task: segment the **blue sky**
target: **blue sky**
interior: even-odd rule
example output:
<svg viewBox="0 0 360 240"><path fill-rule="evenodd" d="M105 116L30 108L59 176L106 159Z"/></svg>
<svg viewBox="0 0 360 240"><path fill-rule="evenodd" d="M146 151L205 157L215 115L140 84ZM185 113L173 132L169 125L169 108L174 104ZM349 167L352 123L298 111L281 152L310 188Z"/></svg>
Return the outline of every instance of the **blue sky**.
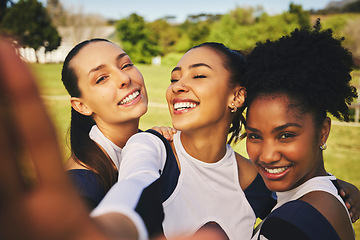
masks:
<svg viewBox="0 0 360 240"><path fill-rule="evenodd" d="M277 14L287 10L291 1L296 4L301 4L305 10L314 9L320 9L325 7L330 0L204 0L180 0L176 1L168 0L88 0L60 0L65 7L76 10L81 9L86 13L94 13L99 14L107 18L118 19L126 17L132 13L136 13L144 18L148 21L152 21L165 16L177 16L176 21L182 21L186 19L186 16L202 13L223 14L233 9L237 6L241 7L246 6L255 6L260 5L264 7L265 11L269 14ZM45 4L46 0L39 0Z"/></svg>

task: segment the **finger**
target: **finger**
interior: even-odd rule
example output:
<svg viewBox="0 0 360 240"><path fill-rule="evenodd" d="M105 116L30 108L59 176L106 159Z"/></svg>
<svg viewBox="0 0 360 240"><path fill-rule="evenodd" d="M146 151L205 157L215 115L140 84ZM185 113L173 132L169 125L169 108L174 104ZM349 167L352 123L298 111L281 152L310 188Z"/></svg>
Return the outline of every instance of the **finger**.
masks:
<svg viewBox="0 0 360 240"><path fill-rule="evenodd" d="M3 77L3 86L8 93L12 106L16 123L19 127L19 133L31 155L40 182L46 181L50 184L53 182L61 182L65 177L62 167L62 163L61 152L57 143L55 131L47 114L45 108L40 97L33 77L25 64L16 54L13 48L7 43L0 41L1 54L0 56L1 70Z"/></svg>
<svg viewBox="0 0 360 240"><path fill-rule="evenodd" d="M4 117L3 114L7 112L2 108L5 108L3 98L0 101L1 106L0 131L0 150L1 154L0 159L0 194L1 204L5 204L12 199L17 198L17 196L23 192L24 186L21 175L18 165L21 150L19 144L16 140L16 136L13 130L13 127L8 122L10 114ZM3 97L4 96L1 91L0 93Z"/></svg>
<svg viewBox="0 0 360 240"><path fill-rule="evenodd" d="M162 134L166 140L170 141L174 140L172 138L172 135L167 132L165 132Z"/></svg>
<svg viewBox="0 0 360 240"><path fill-rule="evenodd" d="M21 172L19 165L20 164L23 152L23 146L18 136L18 132L14 120L13 113L8 96L8 94L4 87L4 81L8 80L4 75L4 69L2 68L4 61L4 50L2 45L0 45L0 153L1 151L0 160L0 221L0 230L2 239L21 239L15 237L13 233L18 233L14 222L19 222L23 219L19 215L24 212L22 207L17 204L23 197L25 187Z"/></svg>
<svg viewBox="0 0 360 240"><path fill-rule="evenodd" d="M13 116L12 110L9 103L8 94L4 88L4 81L8 80L4 74L5 69L2 68L6 57L3 46L0 44L0 153L1 151L0 160L0 194L1 203L6 205L6 201L11 200L16 198L16 196L22 193L24 189L24 185L22 179L19 167L19 161L21 157L21 144L18 138Z"/></svg>
<svg viewBox="0 0 360 240"><path fill-rule="evenodd" d="M169 141L173 141L173 134L174 134L172 130L172 128L168 127L166 127L166 131L164 135L167 140Z"/></svg>
<svg viewBox="0 0 360 240"><path fill-rule="evenodd" d="M160 133L166 140L171 141L173 140L173 134L171 128L167 127L163 127L163 126L161 127L153 127L152 129Z"/></svg>
<svg viewBox="0 0 360 240"><path fill-rule="evenodd" d="M359 215L360 213L356 207L354 207L351 205L350 209L347 202L346 204L347 206L348 207L350 216L352 220L352 222L356 222L359 218Z"/></svg>
<svg viewBox="0 0 360 240"><path fill-rule="evenodd" d="M352 216L351 219L354 224L359 218L359 214L356 214Z"/></svg>
<svg viewBox="0 0 360 240"><path fill-rule="evenodd" d="M354 202L352 198L350 197L348 197L345 202L346 206L349 210L352 208Z"/></svg>
<svg viewBox="0 0 360 240"><path fill-rule="evenodd" d="M339 192L340 196L344 198L347 196L346 192L342 189L340 189Z"/></svg>

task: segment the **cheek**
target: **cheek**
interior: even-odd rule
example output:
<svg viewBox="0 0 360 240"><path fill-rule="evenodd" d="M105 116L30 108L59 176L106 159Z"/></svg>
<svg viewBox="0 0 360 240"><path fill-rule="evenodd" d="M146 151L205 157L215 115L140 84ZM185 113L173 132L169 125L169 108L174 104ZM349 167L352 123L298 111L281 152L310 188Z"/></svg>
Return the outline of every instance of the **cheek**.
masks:
<svg viewBox="0 0 360 240"><path fill-rule="evenodd" d="M213 89L212 91L206 91L209 89L205 88L201 88L200 87L201 91L197 91L197 96L199 96L201 103L201 104L205 105L206 103L206 108L205 108L210 114L214 115L223 116L226 112L230 113L230 109L228 107L228 100L230 97L229 93L224 91L220 89L220 90ZM214 113L217 112L217 114Z"/></svg>
<svg viewBox="0 0 360 240"><path fill-rule="evenodd" d="M313 157L313 153L312 149L313 149L312 145L310 142L312 141L298 141L297 143L291 144L287 144L281 151L285 158L286 158L291 161L291 160L295 162L301 162L305 160L303 159L309 159Z"/></svg>
<svg viewBox="0 0 360 240"><path fill-rule="evenodd" d="M97 90L92 89L92 91L89 91L87 95L87 99L96 105L111 104L112 102L117 100L118 94L117 96L117 92L114 87L108 86L104 86L100 88L95 89Z"/></svg>
<svg viewBox="0 0 360 240"><path fill-rule="evenodd" d="M246 143L246 147L248 155L250 159L254 164L258 158L260 150L259 146L256 145L258 144L251 143L251 142L247 140Z"/></svg>
<svg viewBox="0 0 360 240"><path fill-rule="evenodd" d="M117 89L114 88L110 86L106 86L108 87L104 87L100 89L99 89L92 94L90 95L92 96L96 94L99 98L105 101L110 100L111 100L115 97L117 93Z"/></svg>
<svg viewBox="0 0 360 240"><path fill-rule="evenodd" d="M172 86L171 85L167 88L166 92L165 96L166 94L166 99L168 103L170 103L172 92Z"/></svg>
<svg viewBox="0 0 360 240"><path fill-rule="evenodd" d="M130 78L139 85L143 87L145 87L145 84L144 79L142 75L139 71L135 71L131 73Z"/></svg>

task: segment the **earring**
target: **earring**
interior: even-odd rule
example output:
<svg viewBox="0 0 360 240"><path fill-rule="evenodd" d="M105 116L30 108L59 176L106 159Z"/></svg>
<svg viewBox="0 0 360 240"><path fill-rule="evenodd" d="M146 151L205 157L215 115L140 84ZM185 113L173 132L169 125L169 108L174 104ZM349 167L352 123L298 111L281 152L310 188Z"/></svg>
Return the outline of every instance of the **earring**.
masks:
<svg viewBox="0 0 360 240"><path fill-rule="evenodd" d="M232 108L231 109L231 113L233 113L237 112L237 108L234 103L232 103L230 104L234 107Z"/></svg>
<svg viewBox="0 0 360 240"><path fill-rule="evenodd" d="M327 148L327 144L326 143L322 143L324 144L320 146L321 151L322 150L326 150Z"/></svg>

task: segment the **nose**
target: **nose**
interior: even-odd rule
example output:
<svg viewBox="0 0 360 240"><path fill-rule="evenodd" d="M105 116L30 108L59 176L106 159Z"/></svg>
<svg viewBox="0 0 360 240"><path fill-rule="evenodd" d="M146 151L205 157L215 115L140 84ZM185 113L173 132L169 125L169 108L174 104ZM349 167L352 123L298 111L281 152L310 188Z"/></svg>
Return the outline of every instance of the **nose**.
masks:
<svg viewBox="0 0 360 240"><path fill-rule="evenodd" d="M189 90L188 86L186 85L185 80L184 82L181 78L180 80L176 82L176 83L172 85L172 89L173 93L175 93L188 92Z"/></svg>
<svg viewBox="0 0 360 240"><path fill-rule="evenodd" d="M265 164L270 165L275 163L279 161L281 157L281 155L279 151L277 149L275 143L265 142L262 145L260 154L259 161Z"/></svg>
<svg viewBox="0 0 360 240"><path fill-rule="evenodd" d="M130 76L119 69L120 70L116 71L114 78L113 78L115 83L118 88L124 88L131 84L131 78Z"/></svg>

